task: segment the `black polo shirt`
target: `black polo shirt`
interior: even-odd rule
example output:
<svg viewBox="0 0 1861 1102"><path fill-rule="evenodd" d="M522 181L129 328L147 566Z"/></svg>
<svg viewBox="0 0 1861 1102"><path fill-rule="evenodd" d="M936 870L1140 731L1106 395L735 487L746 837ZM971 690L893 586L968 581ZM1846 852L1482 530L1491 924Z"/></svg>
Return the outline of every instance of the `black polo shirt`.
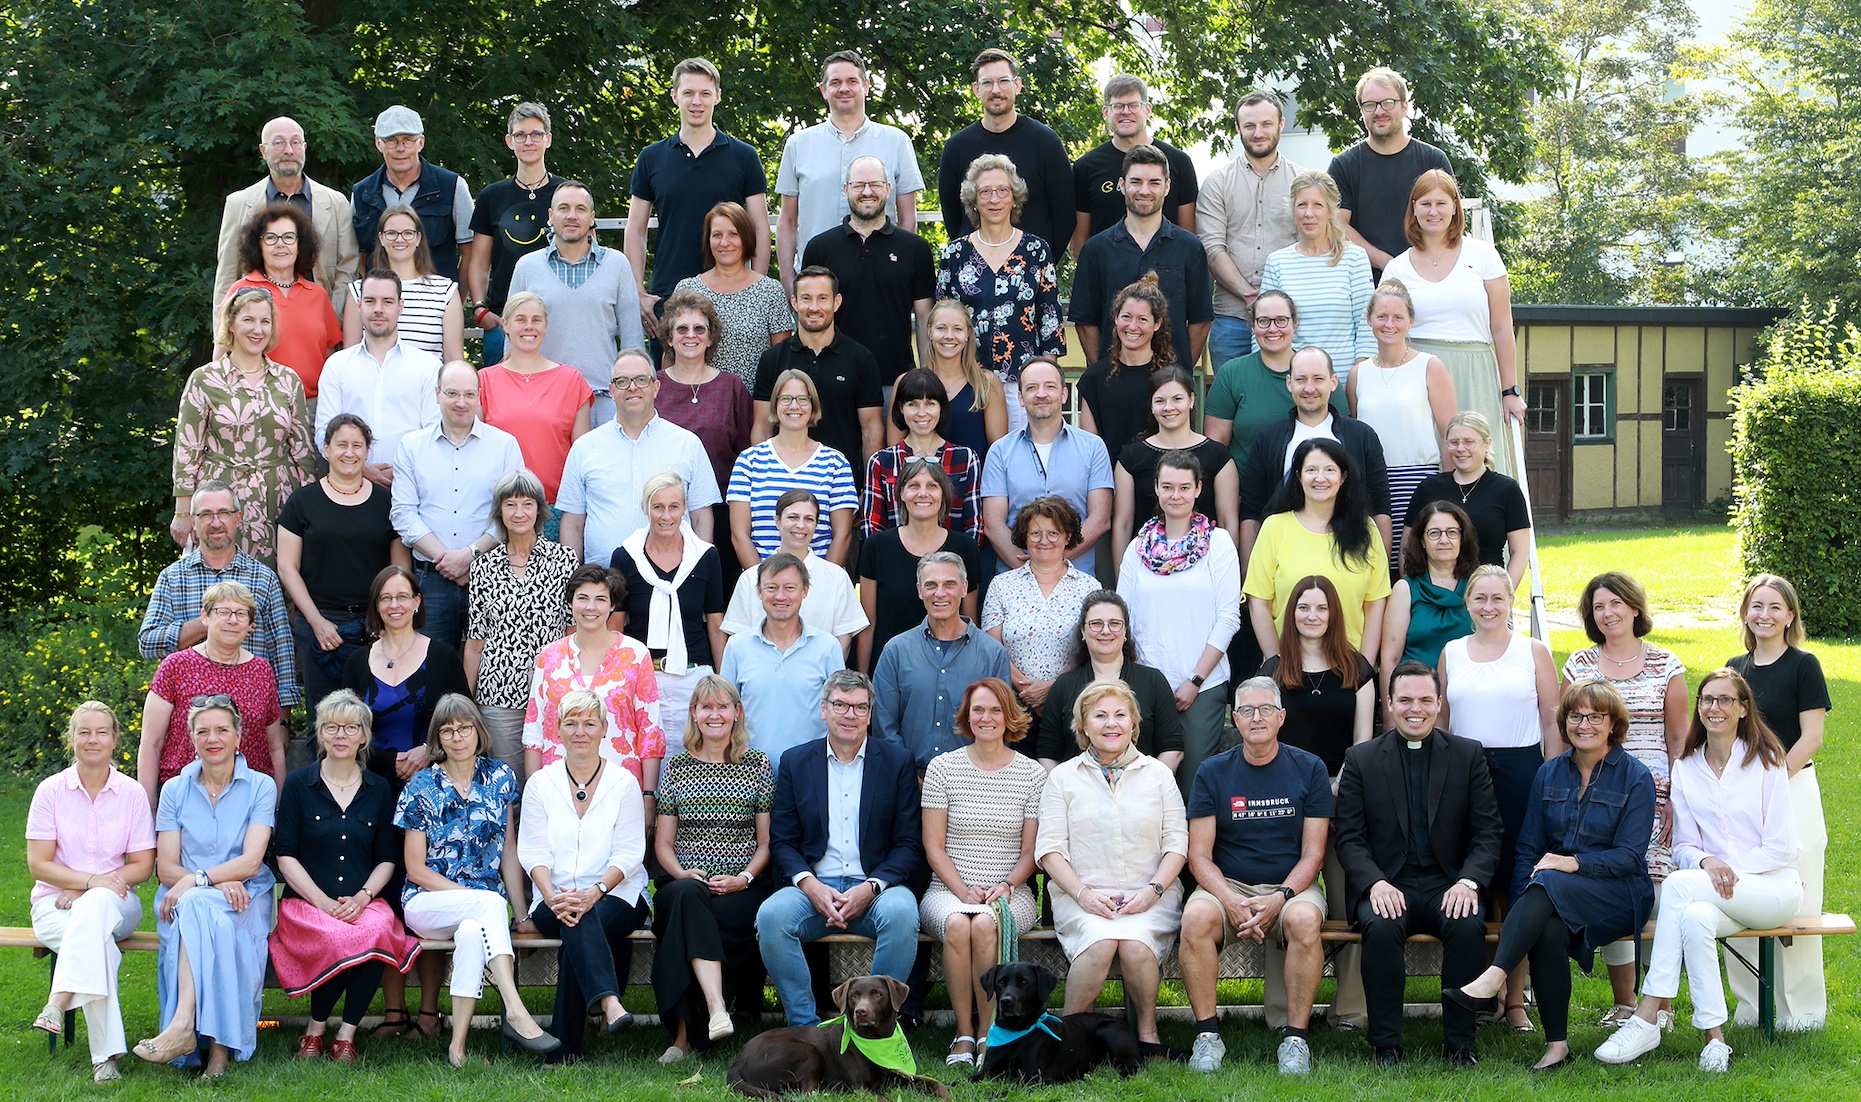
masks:
<svg viewBox="0 0 1861 1102"><path fill-rule="evenodd" d="M754 148L718 129L713 141L696 154L676 134L642 149L628 187L631 197L652 203L660 225L652 240L649 293L664 297L683 279L699 274L703 267L704 216L719 202L729 201L747 205L750 197L766 194L767 184L763 166ZM744 242L746 264L753 260L754 241Z"/></svg>
<svg viewBox="0 0 1861 1102"><path fill-rule="evenodd" d="M818 356L802 343L799 332L764 351L759 358L752 394L753 402L771 402L775 378L790 368L802 369L814 380L820 399L823 414L811 433L814 439L844 453L853 469L856 482L862 485L865 471L859 415L861 409L883 406L882 381L878 362L866 347L836 330L835 338Z"/></svg>
<svg viewBox="0 0 1861 1102"><path fill-rule="evenodd" d="M884 381L891 381L914 365L912 346L913 303L935 297L935 272L932 251L924 239L886 219L883 226L865 238L851 226L851 215L838 226L816 236L807 243L802 260L803 267L818 265L829 268L838 278L842 304L836 315L836 329L865 347L874 355Z"/></svg>
<svg viewBox="0 0 1861 1102"><path fill-rule="evenodd" d="M1087 241L1079 253L1068 317L1074 324L1099 327L1101 356L1111 328L1109 305L1118 292L1150 271L1157 272L1159 287L1169 305L1173 359L1180 364L1190 365L1189 324L1213 322L1212 288L1205 251L1199 237L1165 220L1151 239L1148 249L1140 250L1123 220Z"/></svg>
<svg viewBox="0 0 1861 1102"><path fill-rule="evenodd" d="M1123 219L1126 213L1122 191L1118 190L1125 154L1108 140L1079 158L1073 165L1076 208L1089 215L1089 236L1102 232ZM1169 165L1170 185L1165 201L1163 213L1168 220L1181 224L1178 215L1181 204L1197 202L1200 186L1193 161L1181 148L1155 140L1153 145L1163 153Z"/></svg>

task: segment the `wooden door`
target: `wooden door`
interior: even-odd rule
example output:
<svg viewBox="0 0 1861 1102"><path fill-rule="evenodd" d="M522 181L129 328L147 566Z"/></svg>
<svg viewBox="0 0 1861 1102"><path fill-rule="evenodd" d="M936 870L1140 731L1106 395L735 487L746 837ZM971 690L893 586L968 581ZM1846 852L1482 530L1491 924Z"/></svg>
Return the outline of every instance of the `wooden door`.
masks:
<svg viewBox="0 0 1861 1102"><path fill-rule="evenodd" d="M1667 376L1662 386L1662 510L1668 516L1690 516L1704 506L1705 454L1704 379L1698 376Z"/></svg>
<svg viewBox="0 0 1861 1102"><path fill-rule="evenodd" d="M1569 437L1569 381L1565 378L1540 378L1528 380L1525 429L1526 477L1534 525L1563 520L1568 514L1565 492Z"/></svg>

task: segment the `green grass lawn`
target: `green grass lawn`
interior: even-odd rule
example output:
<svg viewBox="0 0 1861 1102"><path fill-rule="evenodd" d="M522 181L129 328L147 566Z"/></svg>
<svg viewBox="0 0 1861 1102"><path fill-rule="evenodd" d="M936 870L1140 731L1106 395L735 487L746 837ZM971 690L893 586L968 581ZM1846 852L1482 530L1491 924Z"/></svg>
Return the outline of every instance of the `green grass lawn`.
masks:
<svg viewBox="0 0 1861 1102"><path fill-rule="evenodd" d="M1588 1059L1603 1033L1590 1024L1610 1002L1606 981L1578 976L1571 1040L1581 1059L1548 1081L1525 1071L1541 1049L1541 1039L1489 1029L1479 1037L1481 1068L1455 1073L1437 1061L1440 1027L1423 1019L1408 1023L1409 1064L1392 1072L1371 1069L1362 1037L1319 1029L1313 1033L1315 1072L1297 1087L1282 1087L1271 1065L1276 1038L1256 1022L1226 1025L1229 1060L1222 1073L1207 1078L1179 1066L1157 1067L1126 1083L1101 1075L1075 1087L1021 1091L955 1084L957 1099L1027 1098L1034 1102L1118 1097L1129 1102L1248 1099L1257 1090L1306 1099L1484 1100L1551 1092L1556 1098L1669 1101L1706 1094L1729 1099L1861 1100L1861 938L1830 939L1825 956L1831 1007L1827 1030L1768 1043L1754 1030L1732 1029L1733 1069L1724 1079L1704 1080L1694 1067L1700 1040L1686 1024L1689 1009L1682 995L1680 1028L1643 1065L1615 1068ZM651 1102L728 1097L722 1077L735 1047L725 1047L717 1060L665 1070L653 1063L668 1039L654 1026L614 1040L591 1040L591 1059L575 1069L545 1072L533 1057L498 1053L494 1036L477 1039L488 1063L456 1073L445 1067L439 1042L363 1041L363 1064L354 1071L294 1062L295 1030L264 1030L256 1059L235 1067L223 1086L203 1087L183 1073L125 1058L126 1078L109 1092L124 1099L165 1099L210 1090L254 1098L413 1102L469 1097L531 1100L599 1095ZM1739 587L1729 529L1692 527L1639 532L1617 529L1552 536L1543 541L1548 606L1568 613L1587 578L1604 569L1628 569L1646 583L1663 622L1651 639L1681 654L1693 682L1740 649L1729 615ZM1818 759L1831 832L1825 909L1856 913L1861 862L1844 813L1861 795L1851 717L1861 713L1861 642L1813 641L1836 700L1828 745ZM83 1041L48 1059L42 1036L27 1025L46 994L46 965L14 949L0 953L0 1084L9 1098L75 1098L93 1095ZM28 881L20 839L32 785L21 779L0 779L0 882L0 925L28 925ZM130 1042L156 1030L152 954L131 954L122 971ZM940 1063L950 1032L931 1029L915 1038L924 1069L957 1084ZM1558 660L1585 642L1579 630L1563 630L1552 637ZM1259 1003L1259 982L1224 984L1224 996ZM305 1006L271 992L267 1012L302 1015ZM1164 1038L1186 1046L1192 1037L1188 1023L1167 1023ZM1431 980L1412 980L1410 999L1432 998L1439 988ZM651 992L636 988L627 1000L635 1011L651 1011ZM547 1011L549 992L531 991L532 1007Z"/></svg>

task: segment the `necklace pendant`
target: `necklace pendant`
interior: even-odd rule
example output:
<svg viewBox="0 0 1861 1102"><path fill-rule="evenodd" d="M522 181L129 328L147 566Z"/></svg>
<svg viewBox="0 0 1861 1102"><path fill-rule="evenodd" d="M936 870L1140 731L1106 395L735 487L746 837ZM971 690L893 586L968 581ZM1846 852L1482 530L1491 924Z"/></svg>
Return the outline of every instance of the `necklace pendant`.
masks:
<svg viewBox="0 0 1861 1102"><path fill-rule="evenodd" d="M388 660L385 666L389 669L393 669L395 664L393 660Z"/></svg>
<svg viewBox="0 0 1861 1102"><path fill-rule="evenodd" d="M587 792L585 788L581 788L576 792L575 797L578 802L586 801L587 796Z"/></svg>

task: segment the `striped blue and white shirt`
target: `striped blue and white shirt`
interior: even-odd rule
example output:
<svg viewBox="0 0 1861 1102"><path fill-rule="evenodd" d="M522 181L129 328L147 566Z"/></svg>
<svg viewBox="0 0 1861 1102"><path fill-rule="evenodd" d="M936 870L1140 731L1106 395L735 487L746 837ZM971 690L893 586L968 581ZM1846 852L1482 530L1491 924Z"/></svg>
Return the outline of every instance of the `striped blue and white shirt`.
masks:
<svg viewBox="0 0 1861 1102"><path fill-rule="evenodd" d="M780 539L775 510L776 502L787 490L802 489L811 491L821 503L820 518L811 545L815 553L824 556L832 545L831 513L841 509L856 510L859 503L850 464L842 452L821 444L800 468L790 470L777 455L773 439L756 444L738 455L725 494L727 502L748 502L751 509L751 540L758 554L765 558L779 550Z"/></svg>
<svg viewBox="0 0 1861 1102"><path fill-rule="evenodd" d="M1278 289L1291 296L1298 310L1298 326L1294 339L1295 349L1318 345L1329 354L1340 383L1347 381L1352 366L1376 352L1376 342L1365 317L1372 288L1370 266L1364 249L1347 243L1342 260L1333 267L1328 253L1315 257L1303 255L1292 245L1269 254L1261 281L1261 291Z"/></svg>

